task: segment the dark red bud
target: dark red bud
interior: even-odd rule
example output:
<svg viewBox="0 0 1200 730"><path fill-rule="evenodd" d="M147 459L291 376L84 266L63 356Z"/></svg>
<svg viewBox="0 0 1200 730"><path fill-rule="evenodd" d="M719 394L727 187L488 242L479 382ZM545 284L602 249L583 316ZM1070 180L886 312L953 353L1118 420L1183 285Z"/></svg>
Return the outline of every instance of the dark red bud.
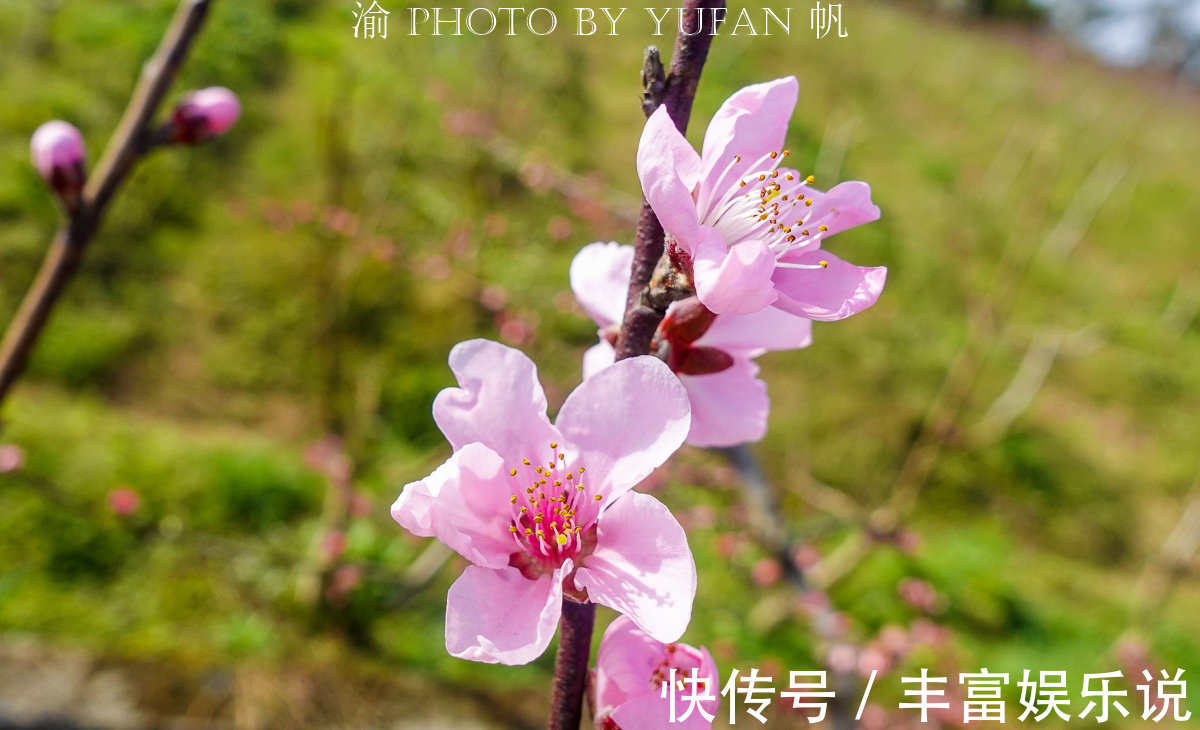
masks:
<svg viewBox="0 0 1200 730"><path fill-rule="evenodd" d="M717 315L709 310L694 296L677 303L666 316L660 326L660 331L665 339L676 346L689 345L697 340L705 334L711 326Z"/></svg>
<svg viewBox="0 0 1200 730"><path fill-rule="evenodd" d="M714 348L704 347L697 348L693 347L689 348L673 347L668 364L675 373L685 375L701 375L717 373L725 370L733 366L734 360L732 356L725 352Z"/></svg>

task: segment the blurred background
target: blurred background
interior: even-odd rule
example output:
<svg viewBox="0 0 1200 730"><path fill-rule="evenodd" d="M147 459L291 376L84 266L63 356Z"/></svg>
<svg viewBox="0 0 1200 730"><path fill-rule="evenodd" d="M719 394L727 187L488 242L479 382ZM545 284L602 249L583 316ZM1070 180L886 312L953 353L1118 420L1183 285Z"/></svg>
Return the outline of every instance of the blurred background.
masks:
<svg viewBox="0 0 1200 730"><path fill-rule="evenodd" d="M49 714L86 728L534 728L544 725L554 651L524 668L485 666L448 657L442 640L446 591L464 564L438 545L406 535L387 514L404 484L429 472L450 453L429 412L434 394L453 383L445 358L454 342L482 335L521 348L537 361L553 410L580 380L580 355L597 337L566 285L570 258L591 240L631 241L640 194L633 163L641 123L639 69L652 26L642 8L629 8L617 36L574 37L571 6L554 4L560 28L549 36L406 36L406 8L393 6L388 39L355 39L351 4L311 0L218 1L174 92L220 84L239 93L245 114L231 133L206 147L163 149L145 160L122 190L2 416L0 475L0 727L24 727ZM915 726L898 681L926 667L953 680L959 671L1010 672L1008 722L1016 722L1021 671L1067 670L1076 715L1082 672L1200 671L1199 517L1181 522L1200 469L1200 260L1195 222L1200 216L1200 93L1188 79L1189 37L1162 18L1191 17L1172 5L1113 10L1149 13L1179 54L1146 53L1138 70L1110 71L1074 40L1103 10L1029 7L1016 0L952 6L855 0L841 9L846 38L814 37L806 8L794 8L791 35L716 38L699 90L689 136L697 144L718 104L743 85L795 73L802 92L787 140L797 166L824 187L853 178L869 182L883 219L834 237L827 246L848 261L889 267L888 286L876 307L841 323L817 323L812 348L760 358L773 401L769 436L752 448L778 501L792 562L809 573L809 589L798 594L742 497L739 474L721 454L686 448L643 486L671 506L688 531L701 579L686 642L710 647L723 673L757 667L785 690L787 670L830 668L850 678L881 670L863 724L870 729ZM44 120L63 118L83 130L94 166L175 6L170 0L0 0L0 321L13 315L61 219L55 199L29 161L29 136ZM1115 727L1139 727L1142 702L1129 680L1129 720L1109 719ZM809 726L775 701L767 713L777 727Z"/></svg>

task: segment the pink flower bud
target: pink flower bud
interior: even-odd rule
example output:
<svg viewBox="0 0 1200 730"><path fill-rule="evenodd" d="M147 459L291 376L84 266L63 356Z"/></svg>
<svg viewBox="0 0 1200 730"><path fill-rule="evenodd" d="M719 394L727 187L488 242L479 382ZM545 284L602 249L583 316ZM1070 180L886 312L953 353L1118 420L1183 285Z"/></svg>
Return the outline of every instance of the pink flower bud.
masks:
<svg viewBox="0 0 1200 730"><path fill-rule="evenodd" d="M187 94L175 109L173 117L176 127L174 141L181 143L193 143L207 140L223 134L230 129L240 116L240 105L237 97L231 90L221 87L212 87Z"/></svg>
<svg viewBox="0 0 1200 730"><path fill-rule="evenodd" d="M17 471L24 465L25 457L24 451L18 446L10 444L0 445L0 473L9 473Z"/></svg>
<svg viewBox="0 0 1200 730"><path fill-rule="evenodd" d="M31 152L33 162L44 179L61 195L77 194L82 188L85 180L85 164L86 151L82 136L78 129L66 122L55 120L43 124L36 130L31 139Z"/></svg>
<svg viewBox="0 0 1200 730"><path fill-rule="evenodd" d="M130 487L120 487L110 491L107 496L107 503L112 512L119 516L129 516L138 510L141 501L139 493Z"/></svg>

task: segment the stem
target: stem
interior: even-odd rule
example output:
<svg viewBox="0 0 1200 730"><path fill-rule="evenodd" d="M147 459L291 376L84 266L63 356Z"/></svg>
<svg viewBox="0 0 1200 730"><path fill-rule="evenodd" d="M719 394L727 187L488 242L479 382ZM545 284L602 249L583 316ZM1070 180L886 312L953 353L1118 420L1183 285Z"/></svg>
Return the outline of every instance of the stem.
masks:
<svg viewBox="0 0 1200 730"><path fill-rule="evenodd" d="M588 662L595 619L596 605L592 603L578 603L564 598L559 633L559 645L556 657L548 730L579 730L583 712L583 700L588 672Z"/></svg>
<svg viewBox="0 0 1200 730"><path fill-rule="evenodd" d="M678 130L686 133L696 91L715 31L714 22L717 10L725 9L725 0L686 0L682 6L683 29L677 37L669 74L665 77L657 49L647 48L643 71L643 111L648 118L660 105L665 105ZM637 230L634 259L625 317L616 344L616 360L648 354L655 333L670 303L671 296L652 296L650 285L655 269L664 253L664 230L647 202L643 199Z"/></svg>
<svg viewBox="0 0 1200 730"><path fill-rule="evenodd" d="M156 139L148 127L202 25L210 5L210 0L183 0L155 54L145 64L130 101L95 171L85 187L79 207L57 234L32 285L0 344L0 405L24 369L35 344L55 305L78 268L87 245L94 236L105 211L115 192L128 175L135 161L150 150Z"/></svg>
<svg viewBox="0 0 1200 730"><path fill-rule="evenodd" d="M681 134L686 131L695 94L715 31L715 9L725 9L725 0L685 0L682 7L683 27L677 37L670 72L666 77L657 49L647 48L642 77L644 91L642 106L647 117L664 103ZM634 262L626 314L617 341L617 360L648 354L654 334L676 292L672 277L654 276L664 251L664 230L644 197L637 232ZM591 640L595 617L595 605L564 600L549 723L550 730L578 730L582 716L582 703L587 679ZM657 286L651 290L651 280L656 280Z"/></svg>

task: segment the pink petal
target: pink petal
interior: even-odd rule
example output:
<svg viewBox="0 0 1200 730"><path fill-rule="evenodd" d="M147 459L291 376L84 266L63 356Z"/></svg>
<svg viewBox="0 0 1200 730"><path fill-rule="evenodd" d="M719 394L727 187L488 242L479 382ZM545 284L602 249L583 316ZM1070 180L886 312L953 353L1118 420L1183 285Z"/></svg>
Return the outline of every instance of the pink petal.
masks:
<svg viewBox="0 0 1200 730"><path fill-rule="evenodd" d="M813 196L812 214L805 224L806 229L815 230L821 225L825 225L828 229L823 235L827 237L856 226L880 219L880 209L872 202L869 184L858 181L851 181L838 184L827 192Z"/></svg>
<svg viewBox="0 0 1200 730"><path fill-rule="evenodd" d="M547 402L534 363L520 351L488 340L474 339L457 344L451 351L448 361L460 387L441 390L434 402L433 415L440 429L456 451L473 442L484 443L507 460L530 458L547 450L550 442L559 440L559 434L546 415Z"/></svg>
<svg viewBox="0 0 1200 730"><path fill-rule="evenodd" d="M702 209L706 209L711 199L751 171L751 166L771 152L782 150L789 122L798 98L799 86L794 75L772 81L748 86L740 90L727 99L713 118L706 131L702 149L703 178L697 199L702 202ZM742 159L725 172L736 156Z"/></svg>
<svg viewBox="0 0 1200 730"><path fill-rule="evenodd" d="M606 243L596 242L582 248L571 263L569 277L571 287L576 299L592 319L602 328L623 321L631 273L634 251L633 247L612 242Z"/></svg>
<svg viewBox="0 0 1200 730"><path fill-rule="evenodd" d="M678 640L689 624L696 587L696 568L682 528L664 505L650 495L629 491L605 510L598 524L598 538L595 552L585 557L574 578L576 585L587 589L590 600L627 615L645 632L659 641L670 642Z"/></svg>
<svg viewBox="0 0 1200 730"><path fill-rule="evenodd" d="M571 393L559 412L557 424L563 435L580 453L567 463L580 463L588 469L584 478L589 494L604 495L601 505L607 505L645 478L672 455L683 442L690 424L690 411L686 391L663 361L650 356L641 356L620 361L592 375ZM581 522L588 521L580 507Z"/></svg>
<svg viewBox="0 0 1200 730"><path fill-rule="evenodd" d="M812 341L812 320L789 314L775 307L768 307L749 315L722 315L716 318L707 332L693 344L699 347L714 347L728 352L743 354L748 357L755 357L765 351L786 350L808 347Z"/></svg>
<svg viewBox="0 0 1200 730"><path fill-rule="evenodd" d="M784 256L781 262L813 265L823 261L828 262L828 268L800 269L777 267L772 279L779 296L773 305L787 313L822 321L832 321L846 318L873 305L883 290L887 271L885 267L858 267L843 261L826 251L816 249Z"/></svg>
<svg viewBox="0 0 1200 730"><path fill-rule="evenodd" d="M712 721L704 719L698 710L693 710L686 720L671 723L669 700L657 693L653 693L630 699L612 713L611 718L622 730L709 730L712 726ZM685 690L676 692L676 718L681 717L689 705L681 697L691 693L691 685L685 685ZM720 703L715 700L697 703L708 711L711 716L715 716ZM717 680L713 679L708 685L712 688L709 693L715 698L719 697L721 689Z"/></svg>
<svg viewBox="0 0 1200 730"><path fill-rule="evenodd" d="M605 339L601 338L598 344L588 349L583 356L582 369L583 378L587 379L611 365L615 362L615 348Z"/></svg>
<svg viewBox="0 0 1200 730"><path fill-rule="evenodd" d="M665 107L661 106L647 121L642 134L637 154L637 170L644 194L666 232L670 234L690 253L696 244L699 222L692 193L700 177L700 158L684 137L678 132Z"/></svg>
<svg viewBox="0 0 1200 730"><path fill-rule="evenodd" d="M563 577L574 567L572 561L568 560L560 568L535 580L526 579L517 568L492 569L469 566L452 586L448 594L445 632L447 650L453 656L474 661L512 665L525 664L541 656L551 641L561 614Z"/></svg>
<svg viewBox="0 0 1200 730"><path fill-rule="evenodd" d="M721 234L712 228L702 227L700 244L694 260L695 285L699 299L710 310L718 314L749 314L759 311L773 303L776 297L771 280L775 265L775 256L764 242L755 240L745 241L728 248Z"/></svg>
<svg viewBox="0 0 1200 730"><path fill-rule="evenodd" d="M679 376L689 395L692 411L692 423L687 442L697 447L724 447L759 441L766 433L770 402L767 393L766 383L756 377L760 369L753 361L746 358L736 358L733 366L718 373L695 376Z"/></svg>
<svg viewBox="0 0 1200 730"><path fill-rule="evenodd" d="M509 532L511 521L509 500L513 490L502 458L483 444L473 443L454 453L444 464L423 480L407 484L391 510L392 516L401 526L420 537L435 537L475 564L490 568L502 568L508 565L509 557L516 549Z"/></svg>
<svg viewBox="0 0 1200 730"><path fill-rule="evenodd" d="M626 615L619 615L606 629L595 659L595 705L598 713L612 710L631 698L651 693L649 679L664 656L666 646L642 631Z"/></svg>

